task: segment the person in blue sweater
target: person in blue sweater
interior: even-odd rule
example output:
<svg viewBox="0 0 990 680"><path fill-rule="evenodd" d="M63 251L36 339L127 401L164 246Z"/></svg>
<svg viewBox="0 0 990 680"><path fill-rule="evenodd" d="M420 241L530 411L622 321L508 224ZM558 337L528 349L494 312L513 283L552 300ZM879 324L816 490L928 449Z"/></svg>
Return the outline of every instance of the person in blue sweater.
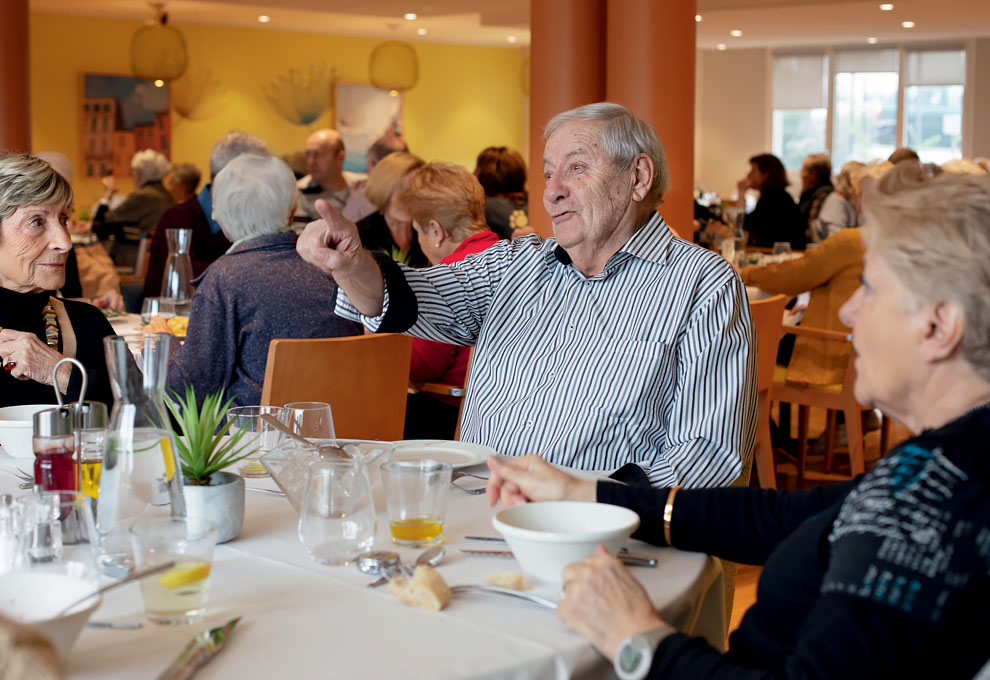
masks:
<svg viewBox="0 0 990 680"><path fill-rule="evenodd" d="M917 164L902 164L887 174L873 191L863 284L841 311L845 322L852 327L857 358L856 398L909 426L916 435L884 456L871 471L850 481L803 491L775 491L743 488L665 489L575 478L533 456L510 460L491 459L488 491L491 504L564 499L611 503L634 509L642 520L635 538L763 567L754 605L747 611L724 654L664 623L631 573L599 546L595 555L565 568L562 576L564 595L557 616L613 661L620 678L974 678L990 657L985 631L990 629L990 296L990 178L970 176L926 177Z"/></svg>

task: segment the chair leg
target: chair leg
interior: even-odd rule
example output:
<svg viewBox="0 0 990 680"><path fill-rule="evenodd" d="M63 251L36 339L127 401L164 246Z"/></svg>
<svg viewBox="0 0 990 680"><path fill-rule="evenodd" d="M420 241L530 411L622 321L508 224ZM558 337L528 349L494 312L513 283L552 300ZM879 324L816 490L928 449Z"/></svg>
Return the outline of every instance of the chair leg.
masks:
<svg viewBox="0 0 990 680"><path fill-rule="evenodd" d="M825 449L823 465L826 472L832 472L833 467L836 420L836 411L833 409L827 409L827 417L825 435Z"/></svg>
<svg viewBox="0 0 990 680"><path fill-rule="evenodd" d="M879 456L882 457L886 454L888 446L891 424L890 418L885 415L881 415L882 420L881 423L881 429L879 449Z"/></svg>
<svg viewBox="0 0 990 680"><path fill-rule="evenodd" d="M809 412L809 407L799 403L798 428L798 455L799 459L798 470L799 479L803 479L805 475L807 462L807 444Z"/></svg>
<svg viewBox="0 0 990 680"><path fill-rule="evenodd" d="M761 488L776 489L775 470L774 466L773 453L769 423L770 415L770 406L769 391L765 391L758 396L758 426L754 454L758 477Z"/></svg>
<svg viewBox="0 0 990 680"><path fill-rule="evenodd" d="M865 466L864 443L862 421L862 411L858 408L844 409L849 450L850 470L850 474L854 477L865 472Z"/></svg>

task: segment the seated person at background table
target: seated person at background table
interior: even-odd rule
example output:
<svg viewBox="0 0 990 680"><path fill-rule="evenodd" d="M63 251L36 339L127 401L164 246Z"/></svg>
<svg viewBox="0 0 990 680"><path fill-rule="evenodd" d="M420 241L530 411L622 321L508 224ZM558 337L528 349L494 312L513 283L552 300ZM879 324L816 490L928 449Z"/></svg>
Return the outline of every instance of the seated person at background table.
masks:
<svg viewBox="0 0 990 680"><path fill-rule="evenodd" d="M393 197L394 211L401 219L410 221L431 264L448 264L464 260L467 255L483 251L498 241L498 236L487 227L484 218L484 191L476 178L463 167L451 164L434 162L418 168L409 173L402 188ZM470 354L469 347L419 338L413 338L409 380L416 382L437 382L463 388ZM405 439L454 439L458 412L456 401L448 403L420 394L411 394L407 401Z"/></svg>
<svg viewBox="0 0 990 680"><path fill-rule="evenodd" d="M812 221L812 230L811 234L813 242L821 242L843 229L859 226L859 217L856 205L857 199L852 179L854 174L859 172L865 165L857 161L849 161L843 165L836 179L834 189L825 199L816 219Z"/></svg>
<svg viewBox="0 0 990 680"><path fill-rule="evenodd" d="M110 249L110 255L118 265L135 266L139 237L152 236L163 213L176 202L162 182L170 167L169 161L163 154L152 149L143 149L136 152L131 158L131 176L135 189L118 205L111 209L109 205L117 189L115 180L111 174L104 178L105 192L99 203L92 221L92 230L100 239L106 241L111 235L115 238Z"/></svg>
<svg viewBox="0 0 990 680"><path fill-rule="evenodd" d="M760 154L749 159L750 173L737 185L741 200L748 188L759 191L759 198L753 211L745 216L744 227L749 236L748 245L753 246L771 248L775 242L789 242L793 250L805 250L807 221L803 219L799 210L786 188L789 184L784 167L779 159L771 154Z"/></svg>
<svg viewBox="0 0 990 680"><path fill-rule="evenodd" d="M304 263L295 251L296 235L288 228L295 210L296 192L293 174L281 159L248 153L231 160L215 179L213 187L213 215L234 246L208 268L204 275L197 279L185 344L171 343L167 390L182 394L187 384L194 386L198 400L222 388L239 405L259 405L270 341L275 338L325 338L361 334L361 326L333 315L336 287L333 278ZM145 330L149 332L170 332L161 317L154 317Z"/></svg>
<svg viewBox="0 0 990 680"><path fill-rule="evenodd" d="M163 184L175 200L177 205L195 197L201 178L201 174L198 168L190 163L175 163L163 179Z"/></svg>
<svg viewBox="0 0 990 680"><path fill-rule="evenodd" d="M552 462L584 469L624 469L620 474L647 484L727 485L737 478L752 447L755 423L755 341L743 285L725 259L675 237L655 209L668 187L668 170L660 142L652 128L619 104L597 103L559 114L546 125L544 206L552 218L555 238L545 239L535 235L501 242L463 261L416 271L360 248L356 228L324 203L318 204L325 220L308 225L297 247L304 258L334 276L345 295L338 296L337 312L380 332L399 332L458 345L476 345L460 434L464 441L490 445L510 456L536 451Z"/></svg>
<svg viewBox="0 0 990 680"><path fill-rule="evenodd" d="M801 215L806 229L810 228L815 222L827 196L833 192L833 186L831 177L832 167L828 154L823 153L808 155L803 162L800 172L802 189L798 203L798 208Z"/></svg>
<svg viewBox="0 0 990 680"><path fill-rule="evenodd" d="M343 167L346 156L343 139L337 131L329 128L316 131L307 138L305 148L307 168L310 173L296 183L300 194L295 220L302 223L320 218L314 205L317 199L327 200L338 210L342 210L347 203L354 186L366 177L362 174L344 171Z"/></svg>
<svg viewBox="0 0 990 680"><path fill-rule="evenodd" d="M527 172L525 162L520 153L506 147L488 147L478 155L474 172L485 192L485 220L489 227L493 231L502 239L510 239L522 235L534 233L529 225L528 212L528 195L526 190Z"/></svg>
<svg viewBox="0 0 990 680"><path fill-rule="evenodd" d="M24 154L0 155L0 366L0 406L57 403L51 376L55 364L64 357L75 357L86 367L89 377L86 399L113 404L102 339L114 332L102 313L90 304L58 299L54 293L64 285L66 259L72 247L67 228L73 199L71 185L44 160ZM58 389L68 401L78 401L81 384L80 372L67 364L60 367L56 380Z"/></svg>
<svg viewBox="0 0 990 680"><path fill-rule="evenodd" d="M366 168L369 174L379 162L390 154L399 151L408 153L409 149L405 141L389 128L384 136L375 141L368 149L366 156L367 160ZM367 178L353 184L348 199L341 212L347 219L357 222L380 209L368 200L365 193Z"/></svg>
<svg viewBox="0 0 990 680"><path fill-rule="evenodd" d="M890 155L887 160L890 164L897 164L903 161L920 162L920 158L917 153L913 149L906 147L897 147Z"/></svg>
<svg viewBox="0 0 990 680"><path fill-rule="evenodd" d="M163 214L150 244L148 265L143 288L143 297L156 297L160 295L164 273L168 257L167 229L192 229L190 255L194 277L200 276L208 266L227 251L231 244L213 217L211 184L207 184L196 196L174 206ZM211 183L229 161L243 153L268 154L267 145L262 139L240 130L233 130L226 133L211 149L210 160Z"/></svg>
<svg viewBox="0 0 990 680"><path fill-rule="evenodd" d="M404 179L410 172L423 165L423 161L414 155L404 152L394 152L381 160L369 174L364 190L365 196L378 210L357 222L362 247L374 252L382 252L394 260L415 268L430 266L419 242L419 236L406 215L398 216L394 210L393 197L402 186Z"/></svg>
<svg viewBox="0 0 990 680"><path fill-rule="evenodd" d="M971 176L924 177L917 164L907 164L880 181L867 238L864 284L842 310L845 321L853 326L858 366L855 397L906 424L918 435L890 451L870 472L853 480L804 491L773 491L749 488L705 489L650 488L574 478L534 457L490 461L489 501L593 500L632 508L642 519L636 538L762 566L755 603L745 614L724 655L662 622L633 574L600 547L593 556L565 568L558 617L612 659L630 663L636 655L623 641L640 635L649 678L973 678L990 656L985 634L990 627L990 512L988 443L990 433L990 179Z"/></svg>

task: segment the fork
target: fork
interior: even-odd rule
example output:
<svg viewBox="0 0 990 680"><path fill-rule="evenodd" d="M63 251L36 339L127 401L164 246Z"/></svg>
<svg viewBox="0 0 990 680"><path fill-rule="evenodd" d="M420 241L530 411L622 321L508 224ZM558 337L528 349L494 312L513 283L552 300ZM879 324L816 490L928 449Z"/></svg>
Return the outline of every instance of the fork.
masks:
<svg viewBox="0 0 990 680"><path fill-rule="evenodd" d="M534 595L528 593L495 586L481 585L459 585L450 587L452 595L467 594L473 594L477 595L484 594L524 600L541 607L552 610L556 610L558 606L556 602Z"/></svg>
<svg viewBox="0 0 990 680"><path fill-rule="evenodd" d="M488 478L480 475L459 470L454 470L452 473L451 484L460 490L472 495L478 495L484 493L486 489L484 486L477 489L472 489L466 488L456 483L456 481L464 477L469 477L487 481Z"/></svg>
<svg viewBox="0 0 990 680"><path fill-rule="evenodd" d="M29 474L14 464L14 469L16 472L18 477L25 481L29 481L33 482L34 478L33 474Z"/></svg>

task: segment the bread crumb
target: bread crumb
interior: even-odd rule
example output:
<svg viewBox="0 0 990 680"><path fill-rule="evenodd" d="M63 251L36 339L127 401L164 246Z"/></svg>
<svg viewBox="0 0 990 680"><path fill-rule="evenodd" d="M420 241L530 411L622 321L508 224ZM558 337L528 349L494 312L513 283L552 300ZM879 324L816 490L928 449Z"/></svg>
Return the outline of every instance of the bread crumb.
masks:
<svg viewBox="0 0 990 680"><path fill-rule="evenodd" d="M484 582L489 585L497 586L514 590L530 590L531 586L522 574L511 572L505 572L503 573L492 573L485 577Z"/></svg>
<svg viewBox="0 0 990 680"><path fill-rule="evenodd" d="M399 577L392 579L389 583L387 589L389 593L409 605L432 611L440 611L451 601L451 590L441 575L434 568L427 566L417 566L411 578Z"/></svg>

